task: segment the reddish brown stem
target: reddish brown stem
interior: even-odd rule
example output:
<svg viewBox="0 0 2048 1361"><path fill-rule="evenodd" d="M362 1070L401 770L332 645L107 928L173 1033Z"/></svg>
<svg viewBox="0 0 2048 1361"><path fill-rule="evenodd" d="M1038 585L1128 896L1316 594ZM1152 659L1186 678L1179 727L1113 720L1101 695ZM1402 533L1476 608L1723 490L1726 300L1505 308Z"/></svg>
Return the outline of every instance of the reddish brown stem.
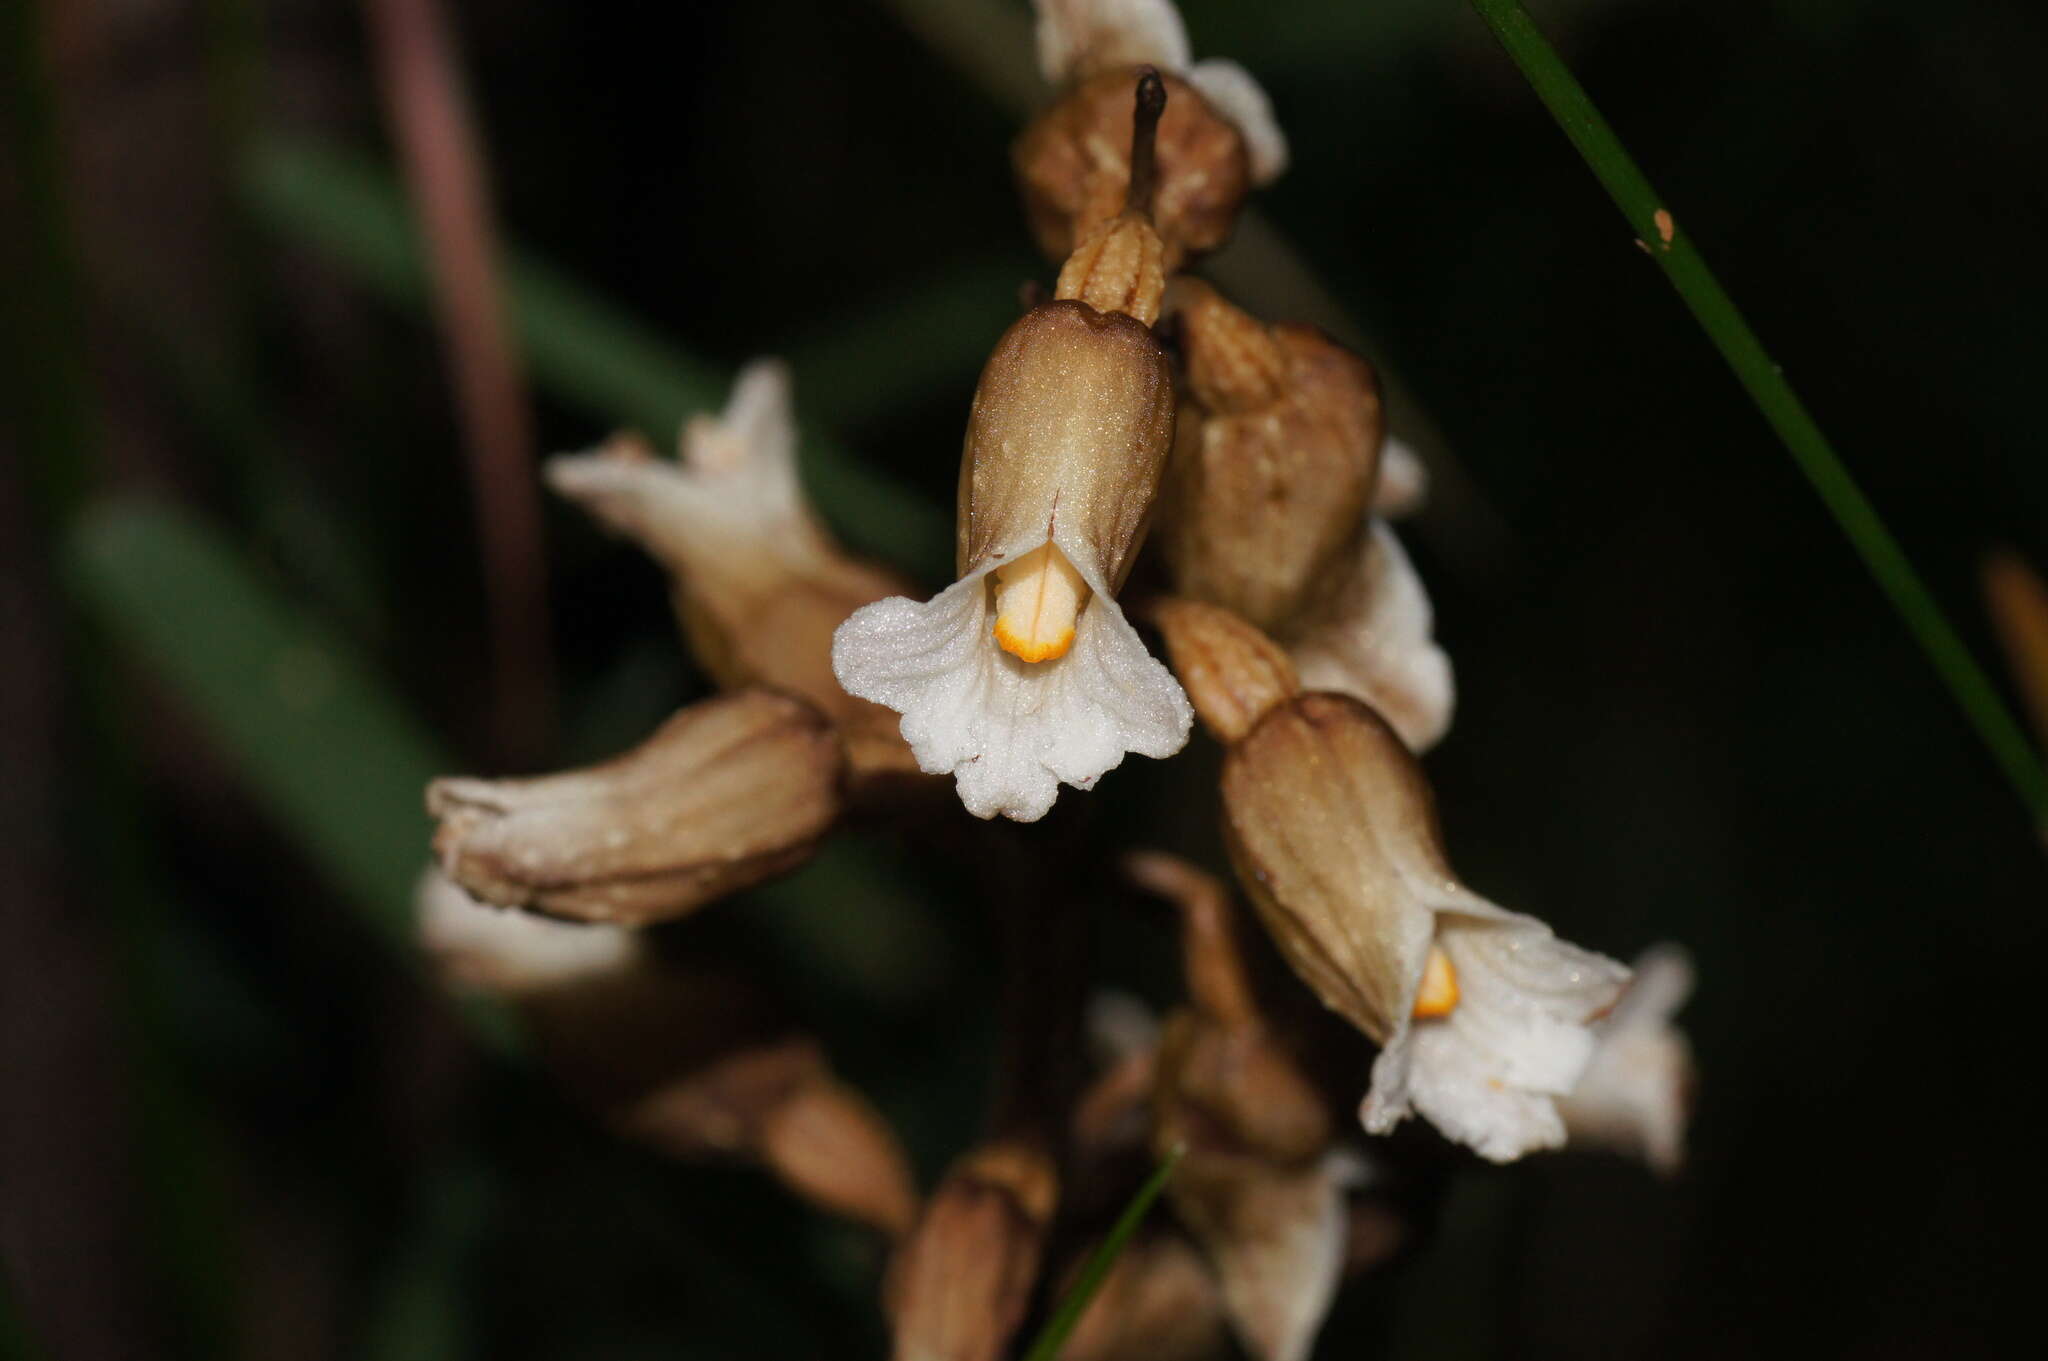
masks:
<svg viewBox="0 0 2048 1361"><path fill-rule="evenodd" d="M367 0L367 11L389 117L425 245L434 289L436 314L468 459L488 601L494 670L494 735L501 757L515 761L535 757L544 744L552 705L552 670L546 611L545 563L530 408L497 274L498 255L482 152L463 94L447 23L436 0Z"/></svg>

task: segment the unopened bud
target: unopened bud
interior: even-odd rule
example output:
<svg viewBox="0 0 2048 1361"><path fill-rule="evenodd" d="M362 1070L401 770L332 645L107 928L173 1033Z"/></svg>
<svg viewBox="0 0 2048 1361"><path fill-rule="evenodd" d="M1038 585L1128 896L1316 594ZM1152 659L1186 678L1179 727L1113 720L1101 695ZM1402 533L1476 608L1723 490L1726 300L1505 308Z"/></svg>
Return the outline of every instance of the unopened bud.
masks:
<svg viewBox="0 0 2048 1361"><path fill-rule="evenodd" d="M680 916L711 900L790 870L805 859L838 816L841 751L828 721L804 701L763 691L745 691L684 708L634 750L595 767L526 779L442 778L428 786L427 809L441 821L434 847L449 876L485 901L589 921L636 925Z"/></svg>
<svg viewBox="0 0 2048 1361"><path fill-rule="evenodd" d="M892 1131L860 1093L820 1072L767 1114L761 1129L761 1157L785 1182L811 1202L846 1217L875 1225L894 1237L907 1233L916 1219L918 1200L907 1160Z"/></svg>
<svg viewBox="0 0 2048 1361"><path fill-rule="evenodd" d="M736 1045L729 1054L673 1077L618 1109L613 1124L630 1137L678 1157L740 1159L758 1162L801 1198L831 1213L872 1226L895 1238L908 1230L916 1215L917 1199L908 1162L892 1131L860 1096L833 1076L819 1047L809 1039L796 1037L771 1042Z"/></svg>
<svg viewBox="0 0 2048 1361"><path fill-rule="evenodd" d="M916 1195L908 1163L891 1130L858 1095L837 1079L816 1042L789 1032L777 1006L729 970L692 966L643 947L643 934L621 926L566 922L479 902L435 868L423 878L416 897L421 941L451 989L491 993L514 1004L540 1061L583 1105L621 1135L677 1158L757 1162L801 1198L829 1211L899 1236L915 1217Z"/></svg>
<svg viewBox="0 0 2048 1361"><path fill-rule="evenodd" d="M1228 1316L1249 1354L1265 1361L1297 1361L1306 1357L1332 1297L1342 1267L1345 1225L1342 1160L1332 1152L1333 1132L1322 1098L1258 1013L1232 926L1230 897L1220 882L1171 857L1149 854L1126 862L1136 878L1173 899L1182 911L1184 962L1192 1006L1170 1020L1160 1049L1155 1100L1154 1148L1180 1146L1187 1150L1166 1195L1217 1269Z"/></svg>
<svg viewBox="0 0 2048 1361"><path fill-rule="evenodd" d="M1309 327L1262 324L1198 281L1176 281L1175 302L1191 392L1183 404L1175 448L1161 492L1160 544L1177 593L1234 609L1255 625L1280 635L1350 562L1374 491L1382 431L1376 383L1370 367Z"/></svg>
<svg viewBox="0 0 2048 1361"><path fill-rule="evenodd" d="M1081 81L1024 130L1013 147L1012 158L1032 231L1049 259L1066 260L1097 228L1123 211L1130 186L1135 67L1104 71ZM1166 273L1176 272L1190 256L1214 249L1226 240L1252 181L1245 140L1230 120L1217 112L1201 92L1177 73L1162 73L1166 100L1156 139L1157 176L1149 209L1161 243L1161 266Z"/></svg>
<svg viewBox="0 0 2048 1361"><path fill-rule="evenodd" d="M1181 598L1155 600L1149 613L1165 641L1172 669L1186 691L1198 717L1218 741L1228 744L1244 736L1270 708L1299 692L1300 684L1291 660L1278 644L1228 609Z"/></svg>
<svg viewBox="0 0 2048 1361"><path fill-rule="evenodd" d="M1127 1243L1080 1318L1060 1354L1062 1361L1219 1361L1229 1354L1220 1289L1198 1251L1183 1236L1168 1229L1141 1234ZM1079 1271L1079 1262L1066 1274L1069 1280Z"/></svg>
<svg viewBox="0 0 2048 1361"><path fill-rule="evenodd" d="M1156 131L1167 99L1164 82L1157 70L1149 67L1139 71L1125 205L1121 214L1087 230L1064 265L1055 289L1055 298L1079 300L1103 312L1121 312L1149 326L1157 320L1165 289L1164 246L1149 216L1157 182Z"/></svg>
<svg viewBox="0 0 2048 1361"><path fill-rule="evenodd" d="M1050 1156L1033 1142L1001 1139L970 1152L955 1163L932 1194L914 1231L899 1245L885 1283L885 1304L892 1330L894 1361L999 1361L1029 1304L1059 1186Z"/></svg>

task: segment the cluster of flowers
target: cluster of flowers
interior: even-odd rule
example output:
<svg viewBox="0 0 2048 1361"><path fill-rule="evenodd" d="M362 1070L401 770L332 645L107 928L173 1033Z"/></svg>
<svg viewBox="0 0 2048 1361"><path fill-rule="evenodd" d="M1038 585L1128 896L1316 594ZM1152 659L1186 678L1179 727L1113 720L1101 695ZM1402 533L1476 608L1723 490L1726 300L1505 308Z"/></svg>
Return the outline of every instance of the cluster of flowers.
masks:
<svg viewBox="0 0 2048 1361"><path fill-rule="evenodd" d="M1422 466L1385 436L1372 368L1308 327L1262 322L1183 269L1225 239L1248 193L1284 168L1287 146L1255 81L1230 62L1195 63L1170 0L1039 0L1039 59L1062 93L1016 142L1014 160L1033 232L1060 270L1054 291L999 338L974 397L960 469L956 582L921 604L891 571L846 555L803 500L787 376L772 360L746 368L723 415L690 421L676 462L629 436L549 465L549 482L667 567L685 634L725 694L683 710L633 751L598 767L524 780L440 779L429 790L439 864L421 894L425 940L455 979L517 1000L547 1060L618 1128L682 1155L751 1157L820 1204L876 1225L897 1241L886 1297L900 1357L994 1358L1028 1311L1056 1216L1167 1147L1187 1150L1168 1194L1175 1216L1126 1253L1067 1356L1209 1356L1229 1330L1257 1358L1303 1357L1342 1275L1386 1256L1353 1190L1373 1176L1373 1154L1248 968L1229 890L1191 865L1151 852L1131 856L1128 877L1179 906L1189 1003L1159 1026L1127 1005L1097 1008L1104 1067L1058 1126L1012 1122L960 1159L922 1203L891 1131L756 991L645 949L637 931L799 865L844 816L945 818L943 776L973 815L1038 820L1064 784L1087 790L1128 751L1163 759L1181 750L1197 717L1223 747L1222 822L1231 865L1277 952L1323 1004L1377 1045L1357 1124L1379 1136L1416 1111L1450 1138L1498 1162L1574 1140L1636 1150L1663 1169L1678 1161L1689 1060L1670 1018L1690 986L1683 955L1653 951L1636 973L1468 890L1447 864L1418 754L1449 726L1453 685L1420 581L1387 524L1422 497ZM1143 606L1171 665L1151 655L1117 599L1149 532L1166 590Z"/></svg>

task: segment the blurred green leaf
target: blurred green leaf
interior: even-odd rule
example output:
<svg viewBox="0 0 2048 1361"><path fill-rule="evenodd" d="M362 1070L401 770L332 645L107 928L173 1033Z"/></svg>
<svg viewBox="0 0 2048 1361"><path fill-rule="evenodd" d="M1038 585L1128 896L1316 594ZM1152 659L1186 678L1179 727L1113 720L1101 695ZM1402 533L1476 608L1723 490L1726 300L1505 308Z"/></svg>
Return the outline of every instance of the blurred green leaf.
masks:
<svg viewBox="0 0 2048 1361"><path fill-rule="evenodd" d="M423 1183L420 1200L393 1249L381 1281L368 1303L358 1355L365 1361L456 1361L475 1352L464 1295L466 1278L488 1228L492 1194L488 1176L480 1166L457 1166L442 1169Z"/></svg>
<svg viewBox="0 0 2048 1361"><path fill-rule="evenodd" d="M39 1354L32 1345L26 1327L15 1301L12 1285L7 1273L0 1269L0 1361L29 1361Z"/></svg>
<svg viewBox="0 0 2048 1361"><path fill-rule="evenodd" d="M171 507L112 502L87 511L71 534L67 562L76 590L115 635L176 690L235 761L256 791L340 888L368 907L378 928L393 940L409 940L411 889L424 860L428 827L421 800L426 781L449 766L430 739L390 702L344 641L310 619L197 520Z"/></svg>
<svg viewBox="0 0 2048 1361"><path fill-rule="evenodd" d="M428 824L422 801L426 781L454 765L388 696L345 640L293 604L203 524L176 508L114 501L84 512L67 538L65 565L73 592L115 638L175 691L238 769L262 803L388 944L413 958L411 893L428 855ZM509 1042L508 1020L496 1007L472 1002L468 1014L487 1039Z"/></svg>
<svg viewBox="0 0 2048 1361"><path fill-rule="evenodd" d="M724 407L728 382L719 370L678 349L515 247L505 251L505 276L520 341L536 381L607 422L637 426L660 442L670 437L690 414ZM258 217L283 234L310 244L354 272L368 286L396 304L423 311L429 295L417 238L395 179L364 158L312 144L273 138L256 148L245 176L246 190ZM847 543L937 580L951 576L952 528L940 508L807 429L802 450L803 475L813 500Z"/></svg>

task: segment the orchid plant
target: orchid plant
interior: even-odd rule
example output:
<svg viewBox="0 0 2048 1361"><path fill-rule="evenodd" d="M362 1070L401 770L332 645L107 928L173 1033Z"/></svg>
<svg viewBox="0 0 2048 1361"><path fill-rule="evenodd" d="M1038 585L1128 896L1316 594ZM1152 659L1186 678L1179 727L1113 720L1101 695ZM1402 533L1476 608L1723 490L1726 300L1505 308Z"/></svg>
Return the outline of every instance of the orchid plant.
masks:
<svg viewBox="0 0 2048 1361"><path fill-rule="evenodd" d="M956 579L932 595L839 547L806 502L796 474L790 378L772 359L747 367L724 413L692 419L673 463L630 434L550 464L547 481L666 569L687 639L726 693L688 708L613 762L536 779L444 778L432 787L438 866L421 891L422 931L453 981L508 996L542 1028L549 1062L616 1129L681 1156L750 1159L817 1204L873 1226L893 1243L883 1300L900 1359L971 1361L1004 1355L1059 1265L1060 1227L1129 1192L1132 1154L1184 1154L1166 1195L1169 1211L1119 1263L1064 1354L1097 1358L1217 1355L1229 1336L1258 1358L1303 1358L1344 1278L1382 1266L1394 1250L1346 1252L1389 1213L1370 1193L1403 1155L1391 1132L1412 1114L1481 1157L1502 1163L1576 1143L1634 1151L1664 1172L1679 1165L1690 1058L1670 1020L1691 984L1683 952L1664 946L1635 971L1469 889L1451 869L1420 757L1450 726L1454 684L1422 581L1389 525L1426 494L1424 465L1388 435L1372 366L1310 327L1261 318L1196 273L1252 192L1285 169L1288 145L1255 78L1229 61L1196 61L1171 0L1038 0L1037 53L1056 97L1012 151L1031 229L1059 271L1053 287L996 340L968 410L958 485ZM1098 1003L1093 1075L1054 1082L1081 1047L1080 997L1039 985L1011 1015L1002 1094L988 1133L920 1200L887 1125L836 1077L814 1039L757 1017L757 1000L641 951L633 933L790 870L848 818L892 822L949 849L996 847L980 818L1036 823L1062 798L1118 799L1100 780L1130 753L1165 761L1184 749L1197 717L1221 747L1220 840L1250 911L1213 874L1154 851L1124 861L1129 879L1180 908L1187 1006L1160 1022ZM1024 852L1040 906L1077 867ZM1016 946L1034 961L1059 935L1055 913Z"/></svg>

